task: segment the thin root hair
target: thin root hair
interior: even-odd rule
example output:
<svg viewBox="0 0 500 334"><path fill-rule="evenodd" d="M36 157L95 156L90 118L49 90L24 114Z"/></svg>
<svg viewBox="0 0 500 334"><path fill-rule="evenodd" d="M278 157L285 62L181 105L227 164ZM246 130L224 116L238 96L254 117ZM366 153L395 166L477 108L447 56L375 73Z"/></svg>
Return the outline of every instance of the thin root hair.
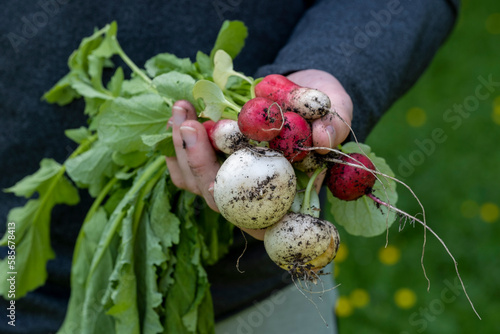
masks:
<svg viewBox="0 0 500 334"><path fill-rule="evenodd" d="M270 110L274 104L276 104L280 111L282 118L281 126L278 128L263 129L263 131L270 131L279 130L281 131L285 123L285 119L284 114L282 108L277 102L274 102L269 106L268 111L268 117L270 114Z"/></svg>
<svg viewBox="0 0 500 334"><path fill-rule="evenodd" d="M425 279L427 280L428 284L427 290L430 291L430 280L426 272L424 263L425 249L427 238L427 231L431 232L442 245L452 260L454 264L457 276L461 284L463 290L474 312L479 319L481 319L472 302L468 294L458 269L458 263L448 248L445 242L427 225L425 215L425 209L423 205L412 189L404 182L396 178L376 170L375 171L368 168L354 158L350 158L360 163L359 165L336 159L328 159L328 161L348 165L368 171L374 175L381 183L387 198L387 192L384 185L378 177L377 174L403 185L412 195L418 203L421 209L422 220L419 219L395 207L388 202L386 203L371 193L367 195L369 197L377 203L386 207L396 213L410 220L414 225L416 221L424 227L424 238L422 248L421 265ZM313 147L308 150L324 149L329 150L343 155L347 155L339 150L323 147ZM386 246L388 241L388 236L386 237ZM387 235L388 235L388 227L387 229Z"/></svg>

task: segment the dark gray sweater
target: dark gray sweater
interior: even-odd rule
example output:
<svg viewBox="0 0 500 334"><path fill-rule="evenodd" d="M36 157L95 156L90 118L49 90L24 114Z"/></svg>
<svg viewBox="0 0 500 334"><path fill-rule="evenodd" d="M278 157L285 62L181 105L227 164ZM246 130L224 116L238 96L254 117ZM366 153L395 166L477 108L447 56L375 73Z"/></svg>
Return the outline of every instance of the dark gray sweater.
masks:
<svg viewBox="0 0 500 334"><path fill-rule="evenodd" d="M7 188L23 177L36 171L42 157L50 157L62 162L74 148L74 144L64 137L63 129L78 127L86 122L82 112L83 101L78 101L63 108L41 102L39 97L67 72L66 60L83 37L91 34L95 27L101 27L114 20L118 21L120 42L126 53L139 65L160 52L170 52L182 57L194 57L198 49L208 53L223 20L230 19L242 20L249 28L249 37L241 55L235 61L235 69L257 77L271 73L285 73L308 68L322 69L335 75L344 86L354 102L354 129L359 139L364 140L382 114L415 83L451 31L457 16L458 1L432 0L351 0L311 1L291 0L261 1L222 0L206 1L106 1L33 0L19 1L9 0L3 2L0 24L0 188ZM56 207L52 218L51 238L57 257L48 264L48 283L17 302L16 327L7 326L5 300L0 300L0 333L54 333L62 323L69 295L69 277L73 247L83 217L91 202L89 197L82 191L82 201L77 207ZM245 275L236 272L235 261L243 249L237 237L234 252L209 271L217 317L223 317L249 305L285 284L281 270L268 260L261 243L253 243L245 255ZM10 208L23 205L25 200L0 192L0 214L4 222ZM6 226L2 223L0 229L3 235Z"/></svg>

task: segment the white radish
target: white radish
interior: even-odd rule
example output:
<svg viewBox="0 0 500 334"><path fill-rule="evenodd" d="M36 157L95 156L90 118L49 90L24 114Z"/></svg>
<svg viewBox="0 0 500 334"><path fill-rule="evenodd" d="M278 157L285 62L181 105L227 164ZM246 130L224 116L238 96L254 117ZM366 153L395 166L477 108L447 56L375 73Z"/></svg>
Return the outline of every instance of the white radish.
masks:
<svg viewBox="0 0 500 334"><path fill-rule="evenodd" d="M239 149L248 145L248 140L239 129L237 121L228 119L222 119L216 122L210 133L211 140L215 148L227 154L231 154Z"/></svg>
<svg viewBox="0 0 500 334"><path fill-rule="evenodd" d="M335 258L340 241L339 233L334 225L327 221L305 214L292 212L287 214L277 223L266 230L264 241L266 251L271 259L282 268L289 271L294 276L314 279L317 271L323 268L327 265Z"/></svg>
<svg viewBox="0 0 500 334"><path fill-rule="evenodd" d="M238 227L254 229L266 228L277 222L285 215L292 205L296 192L296 178L294 170L291 164L280 152L264 147L249 147L236 151L225 160L217 174L214 185L214 199L223 217Z"/></svg>

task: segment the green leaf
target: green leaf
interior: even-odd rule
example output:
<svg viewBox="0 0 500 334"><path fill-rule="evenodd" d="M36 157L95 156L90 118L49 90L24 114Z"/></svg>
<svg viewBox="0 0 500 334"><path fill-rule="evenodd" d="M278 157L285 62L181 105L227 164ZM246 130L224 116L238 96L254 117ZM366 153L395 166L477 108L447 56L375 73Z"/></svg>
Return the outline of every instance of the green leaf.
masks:
<svg viewBox="0 0 500 334"><path fill-rule="evenodd" d="M244 75L233 70L233 63L231 58L228 53L223 50L218 50L215 54L214 59L213 81L223 90L225 90L229 77L236 76L252 84L252 80Z"/></svg>
<svg viewBox="0 0 500 334"><path fill-rule="evenodd" d="M68 65L71 70L76 70L82 73L86 73L88 70L88 57L94 50L98 48L101 43L103 39L102 35L103 36L109 28L109 24L103 28L94 32L91 36L83 38L77 50L74 51L70 56L68 61Z"/></svg>
<svg viewBox="0 0 500 334"><path fill-rule="evenodd" d="M52 159L43 159L40 164L40 169L33 174L24 178L6 191L14 193L18 196L30 197L35 192L39 192L39 198L28 201L23 207L12 208L9 213L7 219L15 225L13 233L14 237L16 255L15 268L10 268L7 257L0 261L0 294L6 298L9 290L7 278L7 272L17 271L16 282L16 298L20 298L30 291L44 284L47 277L46 263L55 256L50 243L50 219L52 208L57 204L75 205L79 200L78 192L64 175L64 168ZM5 233L0 242L0 246L8 246L9 233Z"/></svg>
<svg viewBox="0 0 500 334"><path fill-rule="evenodd" d="M97 98L93 98L85 96L84 97L85 105L84 114L89 116L89 117L93 117L99 113L100 108L106 100L106 99ZM92 124L93 118L89 119L91 120L89 127L90 130L95 130L95 129Z"/></svg>
<svg viewBox="0 0 500 334"><path fill-rule="evenodd" d="M45 92L42 98L44 100L51 104L56 103L61 106L67 105L75 99L80 98L80 94L71 86L73 73L68 73L55 84L49 91Z"/></svg>
<svg viewBox="0 0 500 334"><path fill-rule="evenodd" d="M177 235L176 243L178 241L179 221L175 215L170 212L170 195L165 181L160 181L155 187L151 198L152 206L148 213L143 215L142 221L140 222L137 234L137 241L135 254L136 272L141 274L137 276L138 288L138 296L139 300L138 305L140 310L142 327L142 333L163 333L163 328L160 318L159 311L163 300L163 296L157 283L158 279L157 273L160 268L164 271L170 264L170 247L173 243L164 248L164 239ZM177 232L170 228L164 229L165 226L176 226Z"/></svg>
<svg viewBox="0 0 500 334"><path fill-rule="evenodd" d="M25 177L19 181L13 186L4 190L7 192L14 193L15 195L20 197L23 196L27 198L31 197L35 191L45 192L51 185L54 180L52 178L60 172L62 166L53 159L44 158L40 163L40 168L33 174Z"/></svg>
<svg viewBox="0 0 500 334"><path fill-rule="evenodd" d="M107 314L112 316L115 322L115 329L117 333L124 334L128 333L135 334L140 334L140 326L137 302L137 285L136 276L134 270L134 244L135 240L134 231L134 223L135 207L131 206L127 211L126 215L122 222L120 231L121 239L117 261L109 280L108 288L103 299L111 298L112 302L112 306L107 310Z"/></svg>
<svg viewBox="0 0 500 334"><path fill-rule="evenodd" d="M197 197L194 203L196 217L195 217L199 235L200 235L200 243L202 243L202 255L203 263L207 265L213 265L222 257L228 253L229 248L233 241L233 233L234 225L225 220L219 213L212 210L201 197Z"/></svg>
<svg viewBox="0 0 500 334"><path fill-rule="evenodd" d="M121 91L122 97L128 98L133 96L138 95L149 93L153 93L153 92L150 85L146 83L143 79L137 76L135 76L131 78L131 79L123 81Z"/></svg>
<svg viewBox="0 0 500 334"><path fill-rule="evenodd" d="M50 245L50 238L49 225L51 207L43 205L41 200L37 199L28 201L24 207L16 208L12 209L8 216L8 221L15 224L14 236L15 246L15 266L11 267L8 263L8 257L0 261L0 294L7 299L9 292L9 285L7 279L11 276L10 272L15 272L15 286L16 284L15 296L16 300L22 297L27 293L43 285L47 277L46 265L48 261L56 257ZM7 232L2 240L2 246L7 246L7 239L8 233ZM35 222L32 217L37 217Z"/></svg>
<svg viewBox="0 0 500 334"><path fill-rule="evenodd" d="M161 244L165 252L172 246L179 243L180 233L180 227L181 221L172 211L172 207L171 203L173 195L172 193L174 189L170 189L165 182L160 182L155 190L150 209L150 219L151 227L155 235L160 237Z"/></svg>
<svg viewBox="0 0 500 334"><path fill-rule="evenodd" d="M68 129L64 131L65 135L70 139L79 144L81 144L84 140L89 138L92 135L89 129L85 127L81 126L81 127L74 129Z"/></svg>
<svg viewBox="0 0 500 334"><path fill-rule="evenodd" d="M211 77L212 75L213 69L213 65L212 61L209 56L204 53L200 51L198 51L196 55L196 61L195 65L199 72L200 73L201 73L203 77Z"/></svg>
<svg viewBox="0 0 500 334"><path fill-rule="evenodd" d="M246 27L244 23L240 21L225 21L222 26L218 34L216 41L212 50L210 54L210 58L213 59L216 51L221 49L225 51L234 59L240 52L245 44L245 40L248 36L248 32Z"/></svg>
<svg viewBox="0 0 500 334"><path fill-rule="evenodd" d="M172 132L165 132L165 133L153 135L142 135L141 138L146 145L158 151L163 155L170 157L175 156L175 150L173 142Z"/></svg>
<svg viewBox="0 0 500 334"><path fill-rule="evenodd" d="M194 65L189 58L179 58L173 54L169 53L161 53L146 61L145 66L148 75L153 78L162 74L170 72L175 71L187 74L195 73L196 69Z"/></svg>
<svg viewBox="0 0 500 334"><path fill-rule="evenodd" d="M106 32L104 38L100 44L92 53L95 57L109 58L120 51L120 48L117 42L117 37L116 39L117 31L118 27L116 22L113 22L105 26Z"/></svg>
<svg viewBox="0 0 500 334"><path fill-rule="evenodd" d="M102 83L100 83L102 67L108 64L103 59L99 59L99 52L94 54L95 49L104 50L108 43L112 35L108 32L113 30L114 24L106 26L102 29L94 32L94 34L83 39L78 48L69 56L68 65L70 72L56 83L51 89L44 94L42 98L50 103L56 103L60 105L65 105L82 95L87 97L107 99L109 98L102 88ZM107 33L108 39L101 37ZM100 47L104 40L105 46ZM105 54L102 50L100 54Z"/></svg>
<svg viewBox="0 0 500 334"><path fill-rule="evenodd" d="M98 90L89 83L85 81L81 80L74 80L71 84L71 85L78 93L79 94L88 98L97 98L101 99L108 100L112 99L112 96Z"/></svg>
<svg viewBox="0 0 500 334"><path fill-rule="evenodd" d="M203 323L208 325L200 332L207 333L213 333L213 308L204 303L209 297L210 291L207 277L201 261L201 249L200 240L197 236L197 228L194 218L194 200L196 196L187 192L183 192L180 201L177 215L181 220L181 228L180 241L176 253L177 260L174 275L174 280L167 294L165 302L165 320L164 325L166 333L195 333L199 324ZM204 313L199 312L203 306ZM206 319L212 319L207 322Z"/></svg>
<svg viewBox="0 0 500 334"><path fill-rule="evenodd" d="M102 80L102 75L104 67L106 62L104 58L97 57L93 54L88 56L89 65L88 74L92 87L96 89L97 91L101 92L105 95L111 95L103 85Z"/></svg>
<svg viewBox="0 0 500 334"><path fill-rule="evenodd" d="M78 182L82 186L88 187L89 194L93 197L96 197L112 175L116 169L116 165L113 164L112 155L113 151L107 146L103 145L100 141L89 150L71 159L67 160L65 164L68 174L74 182Z"/></svg>
<svg viewBox="0 0 500 334"><path fill-rule="evenodd" d="M207 80L198 80L194 86L193 91L193 95L195 99L202 99L205 106L204 110L201 112L200 117L209 118L214 121L218 121L222 117L224 110L228 107L232 109L232 113L227 113L225 117L237 120L237 113L239 112L240 108L227 100L222 91L215 83Z"/></svg>
<svg viewBox="0 0 500 334"><path fill-rule="evenodd" d="M145 151L150 148L142 142L141 135L149 135L161 133L166 131L166 125L172 113L161 97L155 94L144 94L131 97L127 99L119 97L104 104L97 118L97 129L100 139L111 148L122 153L127 153L141 150Z"/></svg>
<svg viewBox="0 0 500 334"><path fill-rule="evenodd" d="M193 95L193 89L195 81L192 77L186 74L180 73L175 71L171 71L171 72L159 75L153 79L153 83L156 87L157 90L160 95L169 99L173 102L180 100L186 100L194 104L195 102Z"/></svg>
<svg viewBox="0 0 500 334"><path fill-rule="evenodd" d="M107 214L101 206L95 213L82 227L77 240L73 257L71 272L71 294L64 322L58 332L58 334L69 334L85 332L90 333L98 331L112 334L114 331L114 324L111 317L107 316L101 302L102 292L106 289L113 266L113 257L109 249L105 254L95 273L95 280L86 285L86 279L92 258L107 221Z"/></svg>
<svg viewBox="0 0 500 334"><path fill-rule="evenodd" d="M111 92L114 97L118 97L120 94L122 89L122 85L124 81L124 73L122 68L118 67L115 72L114 74L108 83L107 88Z"/></svg>
<svg viewBox="0 0 500 334"><path fill-rule="evenodd" d="M142 151L137 151L126 153L121 153L117 151L113 151L112 158L115 163L120 166L127 166L132 168L136 168L140 166L146 162L148 158L148 156L146 152Z"/></svg>
<svg viewBox="0 0 500 334"><path fill-rule="evenodd" d="M364 196L354 201L345 201L335 198L329 191L327 197L331 207L330 208L336 222L344 227L348 233L358 236L371 237L379 235L387 231L395 220L396 216L392 211L388 212L387 208L383 206L378 207L373 200L366 196ZM342 146L343 153L366 153L376 167L380 172L388 175L394 178L394 174L389 166L383 158L378 157L371 151L370 147L364 144L360 144L362 152L357 143L348 143ZM373 190L373 194L377 195L383 200L395 206L398 198L396 190L396 182L379 175L377 176L382 182L376 181Z"/></svg>

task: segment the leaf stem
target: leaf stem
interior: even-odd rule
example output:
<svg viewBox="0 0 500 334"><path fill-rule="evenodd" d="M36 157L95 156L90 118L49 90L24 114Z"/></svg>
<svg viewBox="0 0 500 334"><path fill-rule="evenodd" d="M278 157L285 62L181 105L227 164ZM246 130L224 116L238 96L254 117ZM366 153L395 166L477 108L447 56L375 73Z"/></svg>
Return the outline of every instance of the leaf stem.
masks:
<svg viewBox="0 0 500 334"><path fill-rule="evenodd" d="M121 47L116 38L116 36L112 36L113 40L116 44L118 54L127 65L133 72L144 80L148 84L156 89L152 81L126 54Z"/></svg>
<svg viewBox="0 0 500 334"><path fill-rule="evenodd" d="M105 187L103 188L94 201L92 205L88 211L83 223L84 224L90 219L100 206L104 199L109 193L114 185L118 182L119 178L114 177L110 180L109 180ZM129 167L125 167L119 172L127 172L128 168Z"/></svg>
<svg viewBox="0 0 500 334"><path fill-rule="evenodd" d="M81 241L83 243L84 233L84 227L86 223L90 220L101 205L101 204L104 199L109 193L112 188L117 182L119 178L113 177L105 186L101 191L94 201L87 213L80 229L75 245L75 250L73 258L73 266L78 256L77 252L80 248ZM125 172L129 168L123 168Z"/></svg>
<svg viewBox="0 0 500 334"><path fill-rule="evenodd" d="M134 222L134 235L137 228L137 224L141 217L146 201L142 200L152 189L157 183L164 173L167 168L166 163L163 167L158 170L154 176L150 178L142 189L138 198L135 211Z"/></svg>
<svg viewBox="0 0 500 334"><path fill-rule="evenodd" d="M326 167L322 166L318 168L317 168L311 176L309 180L305 191L304 198L301 208L300 212L304 214L313 215L311 216L316 216L316 215L311 207L311 192L314 191L314 183L317 177L322 171L326 169Z"/></svg>
<svg viewBox="0 0 500 334"><path fill-rule="evenodd" d="M245 103L249 101L250 99L249 97L245 96L233 91L227 90L226 89L226 94L227 94L233 98L235 98L244 104Z"/></svg>
<svg viewBox="0 0 500 334"><path fill-rule="evenodd" d="M124 209L135 197L141 189L165 162L164 156L158 156L144 171L142 175L133 184L111 216L115 215L114 219L108 222L109 228L104 231L98 246L94 254L87 278L87 283L88 283L101 260L112 239L121 223L126 213Z"/></svg>
<svg viewBox="0 0 500 334"><path fill-rule="evenodd" d="M36 225L41 212L46 206L47 201L52 198L52 193L60 179L63 177L66 171L66 166L63 164L56 175L55 175L50 184L42 199L39 207L35 213L33 219L34 224ZM71 159L86 151L89 147L97 138L97 134L94 134L76 148L66 161Z"/></svg>

